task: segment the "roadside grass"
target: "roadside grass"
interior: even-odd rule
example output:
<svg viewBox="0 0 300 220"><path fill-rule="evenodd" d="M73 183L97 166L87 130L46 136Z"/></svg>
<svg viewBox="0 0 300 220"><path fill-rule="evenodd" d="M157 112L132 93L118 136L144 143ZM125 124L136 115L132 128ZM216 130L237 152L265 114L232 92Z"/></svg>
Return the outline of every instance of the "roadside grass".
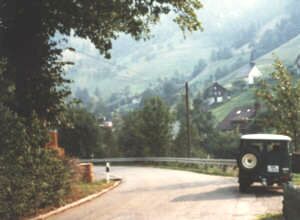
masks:
<svg viewBox="0 0 300 220"><path fill-rule="evenodd" d="M148 166L161 168L178 170L189 171L204 174L214 175L223 176L229 176L233 177L238 175L238 169L235 168L231 166L222 166L208 165L188 164L179 163L171 162L162 162L158 163L147 163L143 165Z"/></svg>
<svg viewBox="0 0 300 220"><path fill-rule="evenodd" d="M189 171L204 174L214 175L221 176L230 176L232 177L237 176L238 170L228 166L228 167L211 166L197 165L192 166L188 164L184 165L180 164L175 164L167 163L169 164L164 164L152 165L155 167L171 169L178 170Z"/></svg>
<svg viewBox="0 0 300 220"><path fill-rule="evenodd" d="M261 215L257 217L257 220L283 220L283 218L282 214L263 214L265 215Z"/></svg>
<svg viewBox="0 0 300 220"><path fill-rule="evenodd" d="M300 186L300 174L294 174L293 177L293 183L298 186Z"/></svg>
<svg viewBox="0 0 300 220"><path fill-rule="evenodd" d="M111 183L106 183L105 179L100 181L97 181L90 183L81 182L77 183L72 186L71 192L64 200L65 202L63 203L70 203L78 200L92 194L99 192L104 189L109 187L115 183L112 181L109 182Z"/></svg>
<svg viewBox="0 0 300 220"><path fill-rule="evenodd" d="M47 213L60 207L77 201L87 196L94 194L103 190L113 185L115 181L110 181L110 183L106 183L105 179L100 181L96 181L92 183L79 182L72 185L70 193L66 197L62 199L61 204L61 206L49 206L42 209L36 210L36 212L34 216L24 216L27 217L32 217Z"/></svg>

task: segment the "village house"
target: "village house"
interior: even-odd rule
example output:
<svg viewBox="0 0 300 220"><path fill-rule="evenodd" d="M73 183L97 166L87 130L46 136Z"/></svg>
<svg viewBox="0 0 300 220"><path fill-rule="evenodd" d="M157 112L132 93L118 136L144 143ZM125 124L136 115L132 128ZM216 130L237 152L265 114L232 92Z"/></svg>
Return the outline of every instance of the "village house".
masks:
<svg viewBox="0 0 300 220"><path fill-rule="evenodd" d="M205 102L209 105L213 105L218 103L222 103L231 98L230 93L230 91L225 88L216 82L214 83L204 91L204 98Z"/></svg>
<svg viewBox="0 0 300 220"><path fill-rule="evenodd" d="M257 111L258 107L257 105L255 106L249 106L237 107L232 110L218 126L218 130L219 129L223 131L236 130L241 133L245 133L250 132L249 128L250 122L255 118Z"/></svg>

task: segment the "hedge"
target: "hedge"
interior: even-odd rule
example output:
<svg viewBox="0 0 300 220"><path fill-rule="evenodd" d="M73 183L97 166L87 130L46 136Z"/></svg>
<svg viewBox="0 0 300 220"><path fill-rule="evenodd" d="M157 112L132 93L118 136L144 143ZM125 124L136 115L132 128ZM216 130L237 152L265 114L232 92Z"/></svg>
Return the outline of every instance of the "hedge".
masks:
<svg viewBox="0 0 300 220"><path fill-rule="evenodd" d="M62 198L67 195L70 189L72 178L72 173L70 172L68 160L58 157L54 151L44 148L47 138L47 132L39 121L33 117L29 123L16 115L0 104L0 219L19 219L25 216L32 215L39 209L44 208L50 205L58 205L63 202Z"/></svg>

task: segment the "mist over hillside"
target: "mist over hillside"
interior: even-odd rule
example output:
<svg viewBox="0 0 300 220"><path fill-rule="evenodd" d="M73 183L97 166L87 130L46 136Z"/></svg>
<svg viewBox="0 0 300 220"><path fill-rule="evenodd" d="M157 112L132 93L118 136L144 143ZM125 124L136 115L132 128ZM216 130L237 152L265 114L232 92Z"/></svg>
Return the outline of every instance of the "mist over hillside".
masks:
<svg viewBox="0 0 300 220"><path fill-rule="evenodd" d="M69 42L70 46L75 48L76 52L64 51L64 59L74 61L75 65L67 69L67 77L73 79L72 89L76 92L77 88L84 89L92 93L97 89L99 94L106 99L110 96L126 89L131 95L139 94L148 88L158 84L158 80L168 78L179 75L191 81L194 90L202 89L213 78L218 80L235 71L249 62L251 53L256 52L256 59L268 53L297 35L300 31L296 30L285 39L275 39L270 45L266 45L266 34L277 34L269 31L277 28L282 23L287 23L284 19L290 19L293 9L292 5L297 3L293 0L273 0L271 4L270 0L246 0L242 1L234 0L202 0L204 8L199 11L199 17L203 25L204 31L183 34L177 26L172 21L172 15L163 17L158 25L153 28L151 40L145 41L136 41L125 35L121 35L113 44L112 58L108 60L102 57L89 40L70 37ZM196 71L199 60L204 61L206 65L200 72ZM296 29L292 25L290 28Z"/></svg>

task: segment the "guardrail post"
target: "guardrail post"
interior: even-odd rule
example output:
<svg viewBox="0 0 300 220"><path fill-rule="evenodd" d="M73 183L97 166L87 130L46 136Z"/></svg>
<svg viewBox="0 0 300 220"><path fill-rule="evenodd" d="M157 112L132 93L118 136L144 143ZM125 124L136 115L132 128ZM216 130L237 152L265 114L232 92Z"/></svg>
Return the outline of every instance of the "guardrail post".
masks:
<svg viewBox="0 0 300 220"><path fill-rule="evenodd" d="M106 182L109 183L110 181L110 163L108 162L106 162Z"/></svg>

